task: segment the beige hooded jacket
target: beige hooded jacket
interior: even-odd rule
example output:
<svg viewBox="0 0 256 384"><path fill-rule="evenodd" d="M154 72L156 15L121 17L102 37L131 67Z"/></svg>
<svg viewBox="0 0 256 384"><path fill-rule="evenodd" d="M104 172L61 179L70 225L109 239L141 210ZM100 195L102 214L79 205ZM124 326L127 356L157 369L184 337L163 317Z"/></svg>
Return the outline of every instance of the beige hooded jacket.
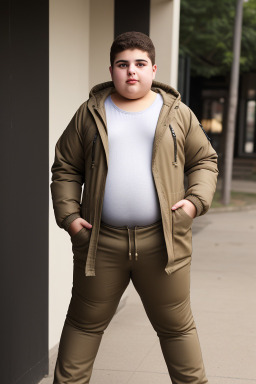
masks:
<svg viewBox="0 0 256 384"><path fill-rule="evenodd" d="M209 208L215 191L218 172L217 167L217 156L201 126L195 116L187 106L181 102L179 93L169 86L153 81L152 90L161 94L163 102L156 129L152 157L152 172L160 204L164 235L168 254L168 262L165 269L168 275L190 262L192 250L191 228L192 220L182 208L172 212L171 207L178 201L185 198L191 201L196 207L198 216L204 214ZM74 256L86 262L85 272L86 276L95 276L95 263L106 177L107 178L109 150L104 102L107 96L115 90L112 82L107 82L96 86L91 90L89 100L82 104L61 136L56 145L55 159L52 169L52 182L51 187L53 203L57 224L67 230L74 219L81 217L92 224L92 230L84 228L71 238ZM184 173L187 177L187 186L184 190Z"/></svg>

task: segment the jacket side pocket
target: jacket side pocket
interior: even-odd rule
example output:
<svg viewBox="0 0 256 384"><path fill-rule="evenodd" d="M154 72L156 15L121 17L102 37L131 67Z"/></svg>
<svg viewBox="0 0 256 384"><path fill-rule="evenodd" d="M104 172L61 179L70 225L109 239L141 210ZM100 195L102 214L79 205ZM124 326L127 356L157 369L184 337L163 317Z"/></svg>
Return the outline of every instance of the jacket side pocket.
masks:
<svg viewBox="0 0 256 384"><path fill-rule="evenodd" d="M172 212L173 224L173 247L175 260L183 259L191 256L192 252L192 232L191 228L193 220L182 208L180 208Z"/></svg>

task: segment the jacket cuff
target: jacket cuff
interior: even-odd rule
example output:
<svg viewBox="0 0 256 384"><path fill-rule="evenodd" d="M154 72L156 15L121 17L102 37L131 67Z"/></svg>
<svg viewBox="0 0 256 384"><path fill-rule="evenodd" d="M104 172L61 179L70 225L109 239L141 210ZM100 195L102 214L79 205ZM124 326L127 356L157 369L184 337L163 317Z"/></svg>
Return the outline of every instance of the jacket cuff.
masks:
<svg viewBox="0 0 256 384"><path fill-rule="evenodd" d="M197 211L196 216L200 216L202 213L204 209L203 205L200 199L194 195L189 195L184 199L188 200L192 203L193 203L196 208Z"/></svg>
<svg viewBox="0 0 256 384"><path fill-rule="evenodd" d="M81 217L79 213L74 213L70 215L64 219L62 223L62 227L67 231L68 231L70 224L76 219Z"/></svg>

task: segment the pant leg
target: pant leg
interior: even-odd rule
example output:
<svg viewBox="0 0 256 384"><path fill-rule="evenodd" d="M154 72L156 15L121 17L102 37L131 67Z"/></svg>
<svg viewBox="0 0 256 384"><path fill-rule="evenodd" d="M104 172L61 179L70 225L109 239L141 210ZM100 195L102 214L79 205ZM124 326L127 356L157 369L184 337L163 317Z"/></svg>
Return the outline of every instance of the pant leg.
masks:
<svg viewBox="0 0 256 384"><path fill-rule="evenodd" d="M167 255L163 236L162 232L158 229L158 233L151 232L145 232L141 234L138 230L136 236L137 245L139 256L132 273L132 279L135 287L141 298L147 314L152 324L158 335L163 353L171 379L173 384L203 384L208 383L205 373L198 337L190 306L190 264L168 276L164 270L167 260Z"/></svg>
<svg viewBox="0 0 256 384"><path fill-rule="evenodd" d="M72 296L63 330L59 347L59 351L55 371L54 384L85 384L89 383L95 358L98 350L103 333L113 316L115 312L121 297L129 282L130 278L128 255L128 249L121 253L123 247L128 247L117 237L110 236L106 228L102 228L100 232L96 264L96 277L85 277L84 269L85 263L80 260L74 259L74 266ZM126 244L128 243L126 235Z"/></svg>

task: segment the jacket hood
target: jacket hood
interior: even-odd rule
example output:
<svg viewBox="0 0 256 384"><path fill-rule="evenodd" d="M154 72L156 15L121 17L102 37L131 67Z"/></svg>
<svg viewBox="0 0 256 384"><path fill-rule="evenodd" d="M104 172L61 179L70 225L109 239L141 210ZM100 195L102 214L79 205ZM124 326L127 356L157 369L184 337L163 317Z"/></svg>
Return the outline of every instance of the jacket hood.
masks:
<svg viewBox="0 0 256 384"><path fill-rule="evenodd" d="M152 90L161 94L163 98L165 104L167 104L171 105L176 101L180 102L181 98L179 92L170 86L159 82L153 81L152 84L151 88ZM105 82L97 85L92 88L89 94L89 98L94 100L98 107L100 107L102 102L103 104L105 100L109 94L113 93L115 88L113 83L114 82L110 81L109 82Z"/></svg>

